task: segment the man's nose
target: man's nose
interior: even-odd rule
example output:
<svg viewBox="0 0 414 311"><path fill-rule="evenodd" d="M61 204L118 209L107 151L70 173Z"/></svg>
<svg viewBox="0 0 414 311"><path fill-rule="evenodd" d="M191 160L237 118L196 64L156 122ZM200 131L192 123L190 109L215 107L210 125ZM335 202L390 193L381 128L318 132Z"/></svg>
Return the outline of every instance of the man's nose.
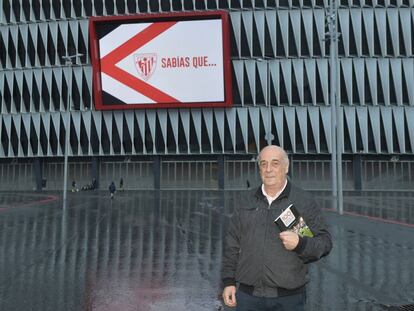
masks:
<svg viewBox="0 0 414 311"><path fill-rule="evenodd" d="M267 163L266 166L266 170L267 172L271 171L272 165L271 167L271 163Z"/></svg>

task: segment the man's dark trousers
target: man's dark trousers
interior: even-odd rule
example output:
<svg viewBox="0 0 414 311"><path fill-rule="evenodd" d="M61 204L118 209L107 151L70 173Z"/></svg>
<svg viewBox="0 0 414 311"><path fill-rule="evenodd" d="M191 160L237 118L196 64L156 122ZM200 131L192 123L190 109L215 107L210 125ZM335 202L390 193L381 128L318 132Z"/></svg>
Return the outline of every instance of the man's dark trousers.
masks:
<svg viewBox="0 0 414 311"><path fill-rule="evenodd" d="M258 297L250 295L240 290L239 289L236 293L237 308L235 309L238 311L305 311L306 296L305 292L287 296L271 298L263 297Z"/></svg>

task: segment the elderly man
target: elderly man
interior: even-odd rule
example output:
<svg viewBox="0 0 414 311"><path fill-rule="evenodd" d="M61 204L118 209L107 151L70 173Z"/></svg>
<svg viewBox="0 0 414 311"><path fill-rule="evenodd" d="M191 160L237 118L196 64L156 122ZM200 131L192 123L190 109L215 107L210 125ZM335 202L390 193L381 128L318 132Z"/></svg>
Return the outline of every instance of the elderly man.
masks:
<svg viewBox="0 0 414 311"><path fill-rule="evenodd" d="M307 263L318 260L329 253L332 247L332 241L319 208L313 198L303 190L294 186L288 179L289 160L285 151L277 146L267 146L259 153L258 160L262 185L253 192L242 198L240 205L236 208L231 220L228 233L226 237L222 263L223 299L225 304L230 307L236 307L238 311L284 310L288 311L293 310L297 311L304 310L306 296L305 287L307 280ZM290 230L282 231L274 222L279 215L293 204L308 226L314 237L302 236Z"/></svg>

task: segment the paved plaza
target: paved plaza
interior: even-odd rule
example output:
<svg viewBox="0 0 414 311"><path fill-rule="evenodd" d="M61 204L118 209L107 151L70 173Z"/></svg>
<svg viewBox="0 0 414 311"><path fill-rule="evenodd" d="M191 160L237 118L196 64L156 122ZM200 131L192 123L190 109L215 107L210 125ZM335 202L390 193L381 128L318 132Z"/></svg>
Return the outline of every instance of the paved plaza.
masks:
<svg viewBox="0 0 414 311"><path fill-rule="evenodd" d="M118 192L112 201L105 192L87 191L69 194L67 211L62 210L61 193L0 193L0 310L15 311L84 311L96 310L103 311L224 310L219 299L221 294L219 275L223 238L229 218L241 193L237 191L133 191ZM340 216L331 209L330 193L316 192L317 198L323 208L333 236L334 248L328 257L310 266L311 281L308 286L307 311L337 310L399 310L397 306L414 304L414 192L348 192L344 194L345 215Z"/></svg>

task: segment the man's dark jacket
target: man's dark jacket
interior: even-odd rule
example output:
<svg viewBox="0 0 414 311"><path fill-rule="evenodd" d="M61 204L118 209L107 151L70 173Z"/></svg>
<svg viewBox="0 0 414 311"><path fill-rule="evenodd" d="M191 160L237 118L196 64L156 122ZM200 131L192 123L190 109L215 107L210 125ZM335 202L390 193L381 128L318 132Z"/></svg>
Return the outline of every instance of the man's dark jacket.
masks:
<svg viewBox="0 0 414 311"><path fill-rule="evenodd" d="M272 288L295 289L305 286L307 279L307 263L315 261L328 254L332 247L331 238L319 208L312 196L303 190L294 186L288 181L286 188L270 206L260 187L254 191L250 191L244 196L240 197L240 204L235 210L230 222L229 230L225 240L222 265L222 280L224 286L234 285L238 282L255 288L254 295L263 296L278 296L272 292ZM292 251L286 250L279 238L280 231L273 221L292 203L302 216L313 233L314 237L300 237L298 246Z"/></svg>

